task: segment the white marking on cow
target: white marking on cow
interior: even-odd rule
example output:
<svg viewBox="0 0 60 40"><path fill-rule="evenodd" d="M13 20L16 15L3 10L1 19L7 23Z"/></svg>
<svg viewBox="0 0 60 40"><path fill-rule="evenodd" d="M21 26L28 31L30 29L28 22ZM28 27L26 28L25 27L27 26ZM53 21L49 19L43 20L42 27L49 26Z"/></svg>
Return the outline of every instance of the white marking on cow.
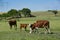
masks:
<svg viewBox="0 0 60 40"><path fill-rule="evenodd" d="M30 27L30 32L28 33L32 33L32 29Z"/></svg>
<svg viewBox="0 0 60 40"><path fill-rule="evenodd" d="M29 24L28 26L29 28L31 24Z"/></svg>

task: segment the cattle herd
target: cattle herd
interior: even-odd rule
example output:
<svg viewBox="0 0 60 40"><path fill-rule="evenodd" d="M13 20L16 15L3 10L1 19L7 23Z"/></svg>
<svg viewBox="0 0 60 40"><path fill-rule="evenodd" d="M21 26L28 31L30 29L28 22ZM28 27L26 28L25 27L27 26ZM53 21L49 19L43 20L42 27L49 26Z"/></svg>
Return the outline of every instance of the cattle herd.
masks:
<svg viewBox="0 0 60 40"><path fill-rule="evenodd" d="M40 28L45 28L46 29L45 33L51 33L50 30L50 25L49 27L50 22L47 20L37 20L35 23L31 24L20 24L20 31L23 27L24 28L26 32L27 29L25 28L29 27L30 28L30 32L28 33L31 33L35 31L33 30L37 31L39 27ZM12 19L8 21L8 22L10 26L10 28L11 30L13 25L16 31L17 29L17 21L14 19Z"/></svg>

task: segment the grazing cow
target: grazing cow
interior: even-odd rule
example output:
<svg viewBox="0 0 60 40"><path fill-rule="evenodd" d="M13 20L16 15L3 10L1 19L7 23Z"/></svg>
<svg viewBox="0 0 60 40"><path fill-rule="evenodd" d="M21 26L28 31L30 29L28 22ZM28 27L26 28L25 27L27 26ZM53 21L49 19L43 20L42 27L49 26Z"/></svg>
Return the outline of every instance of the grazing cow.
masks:
<svg viewBox="0 0 60 40"><path fill-rule="evenodd" d="M37 22L30 25L30 32L31 34L34 29L42 28L46 28L46 32L50 33L50 30L49 21L45 20L37 20L39 21L35 21Z"/></svg>
<svg viewBox="0 0 60 40"><path fill-rule="evenodd" d="M27 25L28 26L30 25L28 24L20 24L20 29L24 28L26 32Z"/></svg>
<svg viewBox="0 0 60 40"><path fill-rule="evenodd" d="M11 30L13 25L16 31L17 29L17 21L13 19L12 19L8 21L10 26L10 28Z"/></svg>

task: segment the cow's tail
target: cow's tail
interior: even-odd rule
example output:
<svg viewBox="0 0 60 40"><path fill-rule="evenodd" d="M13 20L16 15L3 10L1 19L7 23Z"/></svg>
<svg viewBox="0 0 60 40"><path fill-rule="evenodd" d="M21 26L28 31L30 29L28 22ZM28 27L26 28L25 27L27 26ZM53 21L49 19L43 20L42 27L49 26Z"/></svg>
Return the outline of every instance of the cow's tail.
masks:
<svg viewBox="0 0 60 40"><path fill-rule="evenodd" d="M50 23L48 21L48 27L50 30Z"/></svg>

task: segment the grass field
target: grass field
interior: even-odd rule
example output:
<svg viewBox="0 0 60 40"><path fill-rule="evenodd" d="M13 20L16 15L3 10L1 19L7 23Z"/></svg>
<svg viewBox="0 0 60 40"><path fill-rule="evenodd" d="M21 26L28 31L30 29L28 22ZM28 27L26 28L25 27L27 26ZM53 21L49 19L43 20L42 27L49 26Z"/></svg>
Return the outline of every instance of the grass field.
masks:
<svg viewBox="0 0 60 40"><path fill-rule="evenodd" d="M17 23L18 24L18 28L17 31L16 30L14 30L14 28L12 30L9 29L9 25L8 25L8 22L6 20L2 20L0 21L0 40L60 40L60 16L56 16L55 18L54 14L51 13L51 14L48 14L47 12L43 12L43 13L35 12L31 14L33 14L36 15L37 17L31 17L31 18L20 18L19 21ZM36 20L49 20L50 23L50 28L52 33L53 32L53 34L44 34L43 32L46 30L44 28L43 29L38 29L39 30L39 33L32 33L32 34L29 34L29 27L27 28L27 31L24 31L24 29L22 31L20 31L19 26L20 23L30 23L31 24L31 23L34 23ZM60 15L60 14L57 14ZM35 14L34 13L35 13ZM40 33L41 32L41 33Z"/></svg>

